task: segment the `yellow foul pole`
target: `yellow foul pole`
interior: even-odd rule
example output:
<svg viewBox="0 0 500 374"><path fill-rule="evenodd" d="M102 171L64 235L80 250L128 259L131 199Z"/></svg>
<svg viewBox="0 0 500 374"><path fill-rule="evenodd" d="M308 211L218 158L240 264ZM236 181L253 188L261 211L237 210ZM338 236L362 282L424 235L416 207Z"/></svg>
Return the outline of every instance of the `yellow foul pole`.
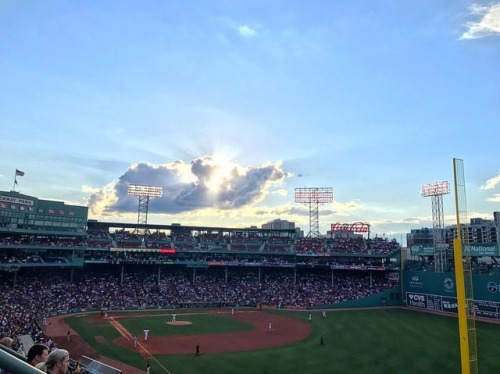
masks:
<svg viewBox="0 0 500 374"><path fill-rule="evenodd" d="M454 239L454 259L456 283L459 330L461 357L461 362L462 374L470 374L469 346L468 337L467 314L465 292L465 286L462 256L462 244L460 234L458 234L459 237ZM456 232L460 232L459 227Z"/></svg>
<svg viewBox="0 0 500 374"><path fill-rule="evenodd" d="M469 239L467 230L463 230L461 225L467 218L465 182L463 167L463 161L459 159L453 159L455 198L457 226L457 237L453 240L454 248L454 258L457 298L461 362L462 374L474 374L478 373L477 347L475 321L475 309L473 291L472 276L471 259L469 255L464 258L463 254L464 244L468 244Z"/></svg>

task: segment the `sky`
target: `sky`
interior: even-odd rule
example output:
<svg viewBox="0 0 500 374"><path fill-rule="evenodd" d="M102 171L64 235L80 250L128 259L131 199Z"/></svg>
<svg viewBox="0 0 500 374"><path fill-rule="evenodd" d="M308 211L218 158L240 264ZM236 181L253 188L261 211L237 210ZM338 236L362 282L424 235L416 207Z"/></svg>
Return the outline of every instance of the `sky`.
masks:
<svg viewBox="0 0 500 374"><path fill-rule="evenodd" d="M452 193L443 195L445 225L456 224L453 170L453 158L463 159L468 218L493 219L493 211L500 211L500 1L397 0L323 1L274 0L70 1L4 0L0 2L0 191L13 190L29 195L89 207L89 218L112 222L137 222L138 198L127 194L130 183L162 187L162 196L149 199L148 223L238 227L258 226L276 219L292 220L308 234L310 210L317 206L295 202L296 188L332 188L333 203L319 204L319 230L324 235L333 223L369 222L372 235L394 238L404 245L409 230L432 226L432 198L421 196L421 185L449 180ZM15 169L25 172L14 185Z"/></svg>

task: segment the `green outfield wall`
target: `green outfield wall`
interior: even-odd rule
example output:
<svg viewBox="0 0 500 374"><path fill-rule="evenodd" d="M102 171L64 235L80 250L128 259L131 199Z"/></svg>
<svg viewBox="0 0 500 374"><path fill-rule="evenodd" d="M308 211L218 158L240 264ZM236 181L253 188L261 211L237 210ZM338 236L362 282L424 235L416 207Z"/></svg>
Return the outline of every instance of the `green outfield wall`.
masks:
<svg viewBox="0 0 500 374"><path fill-rule="evenodd" d="M456 282L454 273L446 273L415 271L403 272L402 288L403 304L410 307L428 310L457 313ZM477 317L489 318L499 320L500 318L500 294L499 290L500 280L500 276L482 275L473 275L473 284L474 306Z"/></svg>
<svg viewBox="0 0 500 374"><path fill-rule="evenodd" d="M389 306L396 306L401 305L401 291L400 287L393 287L391 289L359 299L346 301L338 303L325 305L319 307L315 307L307 308L312 310L317 309L325 309L358 308L370 307Z"/></svg>

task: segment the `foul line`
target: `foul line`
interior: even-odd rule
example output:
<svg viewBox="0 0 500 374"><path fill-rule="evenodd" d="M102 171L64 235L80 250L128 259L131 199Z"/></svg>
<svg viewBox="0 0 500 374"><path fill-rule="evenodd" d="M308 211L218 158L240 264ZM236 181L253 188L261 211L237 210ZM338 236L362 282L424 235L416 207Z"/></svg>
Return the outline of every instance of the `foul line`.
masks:
<svg viewBox="0 0 500 374"><path fill-rule="evenodd" d="M118 331L120 335L129 341L133 339L133 335L122 325L112 317L108 319L109 323ZM149 354L150 359L156 362L164 371L165 372L169 374L172 374L169 370L160 363L146 348L139 342L137 344L139 348L143 350L148 356Z"/></svg>
<svg viewBox="0 0 500 374"><path fill-rule="evenodd" d="M128 340L132 340L133 337L131 333L117 321L112 317L107 321L119 332L120 335Z"/></svg>

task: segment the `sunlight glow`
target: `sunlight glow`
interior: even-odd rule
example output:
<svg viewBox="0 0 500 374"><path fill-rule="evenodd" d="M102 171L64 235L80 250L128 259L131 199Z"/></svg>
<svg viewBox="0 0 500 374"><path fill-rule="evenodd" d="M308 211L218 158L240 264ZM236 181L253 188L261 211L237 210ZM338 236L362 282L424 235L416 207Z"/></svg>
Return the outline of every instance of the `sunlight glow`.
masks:
<svg viewBox="0 0 500 374"><path fill-rule="evenodd" d="M239 174L238 171L238 166L233 162L219 156L210 160L211 167L211 173L207 177L204 183L207 188L213 193L217 193L224 189L229 191L231 188L231 181L235 175Z"/></svg>

